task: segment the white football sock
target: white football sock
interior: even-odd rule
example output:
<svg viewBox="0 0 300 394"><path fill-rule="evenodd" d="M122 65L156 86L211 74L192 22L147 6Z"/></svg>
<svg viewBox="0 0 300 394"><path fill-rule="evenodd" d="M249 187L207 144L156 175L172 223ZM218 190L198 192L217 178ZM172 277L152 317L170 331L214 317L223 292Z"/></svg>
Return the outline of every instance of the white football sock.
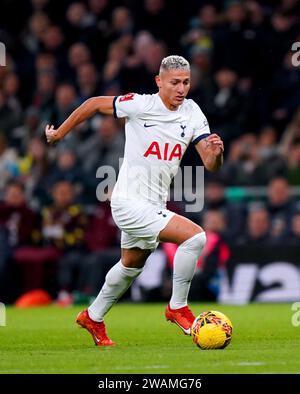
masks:
<svg viewBox="0 0 300 394"><path fill-rule="evenodd" d="M169 304L171 309L178 309L183 307L187 305L187 300L191 282L194 275L196 264L201 254L206 241L205 231L197 234L191 238L182 243L178 248L174 257L173 274L173 283L172 296Z"/></svg>
<svg viewBox="0 0 300 394"><path fill-rule="evenodd" d="M91 319L100 323L103 319L105 314L110 310L113 305L125 292L130 286L136 277L142 272L143 268L130 268L126 267L122 264L120 260L117 264L113 266L107 274L105 282L97 297L87 310Z"/></svg>

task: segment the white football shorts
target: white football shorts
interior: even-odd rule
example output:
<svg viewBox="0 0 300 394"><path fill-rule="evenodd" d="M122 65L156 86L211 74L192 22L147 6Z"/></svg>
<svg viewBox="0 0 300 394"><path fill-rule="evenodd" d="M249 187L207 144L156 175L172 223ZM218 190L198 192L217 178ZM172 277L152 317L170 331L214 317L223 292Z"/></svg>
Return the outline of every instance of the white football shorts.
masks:
<svg viewBox="0 0 300 394"><path fill-rule="evenodd" d="M118 199L111 202L112 216L117 226L122 230L121 239L121 248L128 249L136 247L143 249L148 249L154 251L157 247L159 243L158 238L160 231L164 229L175 213L163 207L148 202L135 200Z"/></svg>

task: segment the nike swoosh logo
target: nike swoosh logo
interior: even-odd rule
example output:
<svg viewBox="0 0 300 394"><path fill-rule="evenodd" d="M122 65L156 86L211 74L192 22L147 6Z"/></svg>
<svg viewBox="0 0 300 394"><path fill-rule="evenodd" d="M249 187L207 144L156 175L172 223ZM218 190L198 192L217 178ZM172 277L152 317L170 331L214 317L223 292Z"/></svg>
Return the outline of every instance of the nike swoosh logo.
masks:
<svg viewBox="0 0 300 394"><path fill-rule="evenodd" d="M169 320L174 323L183 331L185 335L191 335L191 328L186 329L182 326L175 320Z"/></svg>
<svg viewBox="0 0 300 394"><path fill-rule="evenodd" d="M97 338L98 337L94 334L93 336L94 338L98 343L102 341L101 340Z"/></svg>
<svg viewBox="0 0 300 394"><path fill-rule="evenodd" d="M144 123L144 127L146 128L156 126L156 124L148 124Z"/></svg>
<svg viewBox="0 0 300 394"><path fill-rule="evenodd" d="M186 329L180 325L177 321L174 321L174 323L178 325L183 331L185 335L191 335L191 330L190 328Z"/></svg>

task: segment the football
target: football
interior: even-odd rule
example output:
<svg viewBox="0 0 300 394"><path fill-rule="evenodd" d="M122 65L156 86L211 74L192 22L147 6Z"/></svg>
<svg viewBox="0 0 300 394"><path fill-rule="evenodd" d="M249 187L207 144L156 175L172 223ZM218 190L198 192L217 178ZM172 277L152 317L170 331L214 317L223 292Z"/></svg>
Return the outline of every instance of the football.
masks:
<svg viewBox="0 0 300 394"><path fill-rule="evenodd" d="M191 335L194 343L201 349L224 349L230 343L232 336L233 325L227 316L220 312L216 311L205 311L195 318L191 330Z"/></svg>

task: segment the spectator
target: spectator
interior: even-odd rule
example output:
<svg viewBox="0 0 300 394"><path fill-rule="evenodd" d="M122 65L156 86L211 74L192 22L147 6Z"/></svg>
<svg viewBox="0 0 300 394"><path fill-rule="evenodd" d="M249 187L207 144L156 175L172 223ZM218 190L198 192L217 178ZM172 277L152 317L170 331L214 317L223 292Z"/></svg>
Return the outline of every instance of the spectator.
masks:
<svg viewBox="0 0 300 394"><path fill-rule="evenodd" d="M77 71L80 66L91 62L91 53L88 46L85 44L81 42L75 42L74 44L70 46L68 53L68 64L69 62L71 76L69 76L69 78L70 82L75 83L76 81L76 77Z"/></svg>
<svg viewBox="0 0 300 394"><path fill-rule="evenodd" d="M7 140L4 134L0 133L0 196L2 196L5 186L9 180L11 180L19 175L18 162L18 155L16 149L8 146Z"/></svg>
<svg viewBox="0 0 300 394"><path fill-rule="evenodd" d="M238 137L241 133L241 127L244 121L243 104L243 99L238 90L238 75L234 70L227 68L221 68L215 75L215 87L208 115L211 117L212 126L221 132L219 132L224 141L228 144L233 139Z"/></svg>
<svg viewBox="0 0 300 394"><path fill-rule="evenodd" d="M15 147L18 151L20 155L25 155L26 151L31 139L36 138L43 138L44 124L40 120L40 114L38 109L34 107L28 107L24 114L23 124L13 129L11 134L11 145Z"/></svg>
<svg viewBox="0 0 300 394"><path fill-rule="evenodd" d="M133 30L133 21L131 13L129 9L125 7L120 6L115 8L112 13L111 20L111 26L109 30L108 29L110 40L110 41L114 41L119 39L125 36L132 34Z"/></svg>
<svg viewBox="0 0 300 394"><path fill-rule="evenodd" d="M99 76L97 72L94 64L90 63L86 63L81 65L77 68L77 82L79 94L79 101L82 102L89 98L93 96L97 96L99 93Z"/></svg>
<svg viewBox="0 0 300 394"><path fill-rule="evenodd" d="M253 60L257 54L255 50L258 45L256 31L249 23L247 17L246 8L244 2L238 1L230 1L225 3L224 22L221 24L214 37L214 63L215 69L230 69L242 76L251 76L253 66L255 70L257 67L253 62Z"/></svg>
<svg viewBox="0 0 300 394"><path fill-rule="evenodd" d="M296 211L292 217L291 220L291 229L289 234L285 241L286 241L288 245L290 245L299 246L300 240L300 211Z"/></svg>
<svg viewBox="0 0 300 394"><path fill-rule="evenodd" d="M121 72L121 82L122 88L124 92L133 91L138 93L145 89L150 92L156 92L157 88L154 78L157 72L157 70L162 59L166 54L166 49L165 45L161 42L149 42L147 52L144 53L143 61L139 64L134 64L129 63L125 65Z"/></svg>
<svg viewBox="0 0 300 394"><path fill-rule="evenodd" d="M33 137L28 142L24 156L20 158L18 165L20 178L26 186L26 194L30 197L31 201L37 208L49 201L47 193L48 193L46 181L48 172L50 168L50 164L44 142L38 137Z"/></svg>
<svg viewBox="0 0 300 394"><path fill-rule="evenodd" d="M108 26L108 21L110 13L109 5L109 1L107 0L90 0L88 1L90 12L91 10L92 15L96 18L98 26L103 29Z"/></svg>
<svg viewBox="0 0 300 394"><path fill-rule="evenodd" d="M222 210L210 209L205 212L203 220L203 227L206 231L207 241L202 256L198 262L196 272L191 287L191 296L193 300L210 301L217 301L220 289L221 270L223 269L230 256L230 251L227 245L227 227L226 216Z"/></svg>
<svg viewBox="0 0 300 394"><path fill-rule="evenodd" d="M74 1L76 2L71 3L68 8L66 14L67 23L65 28L67 40L68 44L71 45L79 41L83 42L87 41L90 34L92 34L93 28L95 23L95 19L89 11L84 3L78 1Z"/></svg>
<svg viewBox="0 0 300 394"><path fill-rule="evenodd" d="M24 46L30 54L36 55L39 52L44 33L50 25L50 21L47 15L41 11L33 13L28 22L28 28L27 32L23 35L22 40Z"/></svg>
<svg viewBox="0 0 300 394"><path fill-rule="evenodd" d="M119 85L119 80L121 69L124 63L127 54L127 50L121 42L117 41L110 45L108 53L108 59L104 66L103 73L103 88L107 87L114 83L118 83Z"/></svg>
<svg viewBox="0 0 300 394"><path fill-rule="evenodd" d="M39 110L40 116L41 121L47 121L51 116L54 104L54 97L56 85L56 81L55 76L53 72L43 72L37 74L37 85L32 98L32 106L37 108Z"/></svg>
<svg viewBox="0 0 300 394"><path fill-rule="evenodd" d="M57 64L56 59L54 55L50 53L46 53L42 52L37 55L35 61L35 72L38 74L47 73L55 75L57 74Z"/></svg>
<svg viewBox="0 0 300 394"><path fill-rule="evenodd" d="M175 7L167 8L165 0L144 0L143 3L142 9L138 10L138 14L136 19L137 25L137 31L146 30L150 32L154 37L157 40L165 42L172 50L177 50L176 42L179 41L180 35L182 28L180 19L175 14ZM181 14L183 11L181 6L181 8Z"/></svg>
<svg viewBox="0 0 300 394"><path fill-rule="evenodd" d="M81 161L82 175L85 192L83 196L83 201L87 204L95 204L95 192L99 182L99 177L104 176L104 175L97 174L98 169L104 166L109 166L113 172L114 171L113 175L117 175L119 171L119 160L123 157L124 147L124 136L122 131L120 130L118 122L112 117L103 116L100 120L94 134L87 138L77 148L78 159Z"/></svg>
<svg viewBox="0 0 300 394"><path fill-rule="evenodd" d="M19 114L19 109L11 108L8 101L7 97L5 97L4 93L1 89L0 92L0 130L2 130L9 138L10 132L10 131L14 128L19 125L20 121Z"/></svg>
<svg viewBox="0 0 300 394"><path fill-rule="evenodd" d="M44 188L49 192L52 187L58 182L63 180L72 183L76 189L78 196L82 190L82 179L80 166L77 165L77 161L78 159L75 151L67 147L63 147L63 148L57 151L57 155L56 164L52 167L47 176L44 180Z"/></svg>
<svg viewBox="0 0 300 394"><path fill-rule="evenodd" d="M4 199L1 203L0 208L1 213L0 218L0 222L3 227L4 225L8 232L9 246L14 247L25 245L39 239L38 228L38 224L39 222L38 217L31 208L27 205L23 184L13 181L8 183L5 189L4 195Z"/></svg>
<svg viewBox="0 0 300 394"><path fill-rule="evenodd" d="M269 125L267 125L260 130L260 132L258 140L258 151L259 155L263 160L267 160L272 157L280 155L279 154L279 150L276 143L277 143L277 132L275 128Z"/></svg>
<svg viewBox="0 0 300 394"><path fill-rule="evenodd" d="M82 168L87 177L91 178L95 178L96 171L98 167L105 165L113 167L117 174L118 173L119 167L119 159L123 156L124 148L124 136L122 131L119 126L118 122L112 117L107 116L103 116L101 120L95 135L91 137L85 142L82 143L78 148L78 155L82 163Z"/></svg>
<svg viewBox="0 0 300 394"><path fill-rule="evenodd" d="M211 104L214 88L213 78L212 74L211 65L211 51L208 47L197 46L192 48L191 53L191 57L192 65L191 63L192 81L190 93L190 97L197 101L204 111L209 111L209 107Z"/></svg>
<svg viewBox="0 0 300 394"><path fill-rule="evenodd" d="M59 26L55 25L50 25L45 31L42 37L42 47L44 51L54 55L56 59L57 68L63 76L67 75L67 54L65 42L65 38L62 30Z"/></svg>
<svg viewBox="0 0 300 394"><path fill-rule="evenodd" d="M231 202L226 199L225 192L225 185L221 180L217 179L212 179L205 183L205 199L204 210L201 215L200 222L201 224L205 217L206 212L212 210L219 210L223 212L225 216L227 224L227 228L226 232L230 238L234 238L239 235L244 225L243 220L245 207L241 204Z"/></svg>
<svg viewBox="0 0 300 394"><path fill-rule="evenodd" d="M218 29L218 17L217 10L215 6L211 4L206 4L198 10L198 15L190 20L190 29L187 33L182 36L181 40L182 44L185 49L186 53L191 55L193 58L196 54L212 52L211 51L213 47L213 42L215 33Z"/></svg>
<svg viewBox="0 0 300 394"><path fill-rule="evenodd" d="M228 157L226 162L221 170L223 179L230 185L248 185L259 184L260 180L256 177L259 175L256 170L259 164L259 160L257 142L257 137L252 133L248 133L233 141L230 145Z"/></svg>
<svg viewBox="0 0 300 394"><path fill-rule="evenodd" d="M291 121L287 126L283 134L280 142L282 153L285 155L287 155L292 145L296 143L298 141L300 141L300 107L298 107L298 108L295 112L293 117Z"/></svg>
<svg viewBox="0 0 300 394"><path fill-rule="evenodd" d="M237 243L238 245L262 246L267 244L271 241L270 234L270 226L271 228L270 216L267 209L263 206L257 203L256 203L249 207L246 226L246 233L242 236L238 238Z"/></svg>
<svg viewBox="0 0 300 394"><path fill-rule="evenodd" d="M295 208L295 203L291 197L288 182L285 178L281 177L277 177L269 181L267 194L268 192L267 208L272 222L275 220L284 222L282 226L286 229L290 226L291 217Z"/></svg>
<svg viewBox="0 0 300 394"><path fill-rule="evenodd" d="M14 181L7 184L4 193L4 200L0 204L0 251L0 289L6 288L7 294L0 294L4 297L11 293L8 282L14 290L16 286L11 283L10 278L10 274L13 268L10 263L13 259L16 260L18 255L23 252L22 250L38 243L40 239L40 222L39 217L34 211L30 209L27 203L24 191L24 187L19 183ZM26 289L28 283L21 281L21 291ZM35 272L32 270L31 276L35 277Z"/></svg>
<svg viewBox="0 0 300 394"><path fill-rule="evenodd" d="M68 181L63 181L55 184L53 188L53 204L43 210L42 215L41 240L39 246L30 246L26 245L17 249L14 254L14 258L18 265L21 273L22 283L21 288L24 292L39 288L44 288L54 297L59 287L62 291L65 287L76 285L76 281L72 282L72 277L73 271L81 261L84 236L84 231L86 224L86 217L82 212L80 207L74 203L74 190L72 185ZM57 265L59 266L57 279ZM73 263L75 259L77 263Z"/></svg>
<svg viewBox="0 0 300 394"><path fill-rule="evenodd" d="M6 77L4 81L3 92L6 98L7 103L8 107L12 109L18 118L21 118L22 112L21 104L18 98L18 93L20 85L20 81L18 76L15 72L11 72L6 75Z"/></svg>
<svg viewBox="0 0 300 394"><path fill-rule="evenodd" d="M64 83L57 86L55 94L55 106L54 106L51 118L51 122L61 124L64 119L70 115L76 107L78 105L76 92L74 87L70 84Z"/></svg>
<svg viewBox="0 0 300 394"><path fill-rule="evenodd" d="M223 179L229 184L238 185L264 185L269 182L273 177L285 175L286 167L284 160L279 150L275 144L275 137L273 129L264 128L258 137L252 133L245 134L231 143L229 152L226 163L221 171Z"/></svg>
<svg viewBox="0 0 300 394"><path fill-rule="evenodd" d="M46 244L51 245L61 252L60 258L58 264L58 285L59 291L57 300L59 304L66 304L71 292L80 288L86 277L86 266L82 263L82 259L85 253L85 243L84 241L86 228L88 223L88 220L80 205L75 203L75 191L73 185L67 181L60 181L55 184L53 188L53 204L43 210L43 234Z"/></svg>
<svg viewBox="0 0 300 394"><path fill-rule="evenodd" d="M300 139L299 142L298 142L291 146L287 154L286 158L287 174L287 180L290 186L299 186L300 184Z"/></svg>
<svg viewBox="0 0 300 394"><path fill-rule="evenodd" d="M300 101L300 94L297 88L300 81L300 73L298 68L293 65L292 57L295 55L292 51L288 51L285 56L282 65L274 75L271 88L270 89L270 103L271 121L276 124L279 129L284 129L288 123L289 118L291 117L294 111L296 111ZM291 45L286 42L284 45Z"/></svg>

